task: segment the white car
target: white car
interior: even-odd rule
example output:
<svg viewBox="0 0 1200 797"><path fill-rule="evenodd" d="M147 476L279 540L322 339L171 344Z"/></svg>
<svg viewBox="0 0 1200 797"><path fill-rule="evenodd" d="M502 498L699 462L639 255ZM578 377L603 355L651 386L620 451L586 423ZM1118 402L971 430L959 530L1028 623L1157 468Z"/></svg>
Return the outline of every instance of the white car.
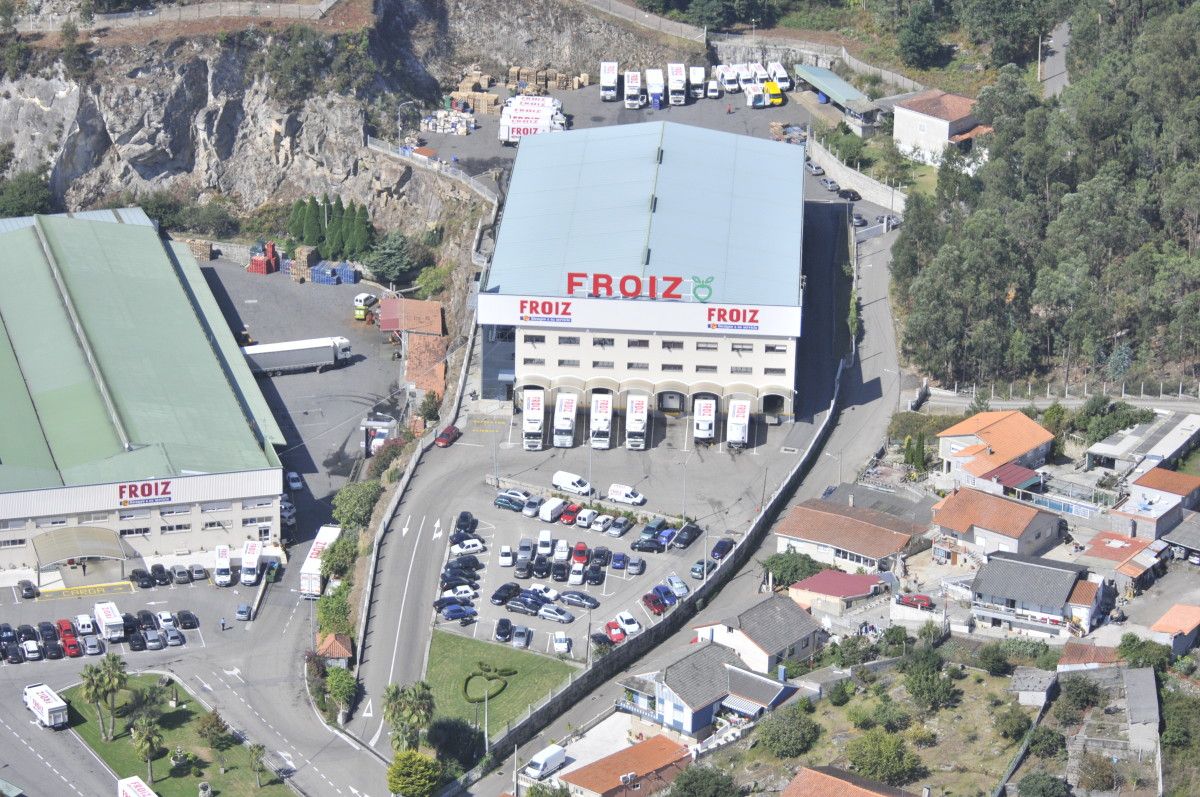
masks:
<svg viewBox="0 0 1200 797"><path fill-rule="evenodd" d="M454 556L458 556L468 554L476 554L484 552L484 546L481 541L473 539L467 539L450 547L450 553Z"/></svg>
<svg viewBox="0 0 1200 797"><path fill-rule="evenodd" d="M559 595L558 591L547 585L539 583L533 583L528 588L529 591L539 594L548 601L554 601L558 599Z"/></svg>
<svg viewBox="0 0 1200 797"><path fill-rule="evenodd" d="M584 582L584 575L585 567L580 563L576 563L572 565L568 580L568 585L582 585Z"/></svg>
<svg viewBox="0 0 1200 797"><path fill-rule="evenodd" d="M564 539L559 539L556 545L553 556L554 561L559 562L566 562L570 557L571 551L571 547L568 541Z"/></svg>
<svg viewBox="0 0 1200 797"><path fill-rule="evenodd" d="M599 515L590 523L590 529L597 532L606 533L612 525L614 521L613 517L609 515Z"/></svg>
<svg viewBox="0 0 1200 797"><path fill-rule="evenodd" d="M685 582L679 577L675 575L671 575L666 580L667 585L677 598L682 598L689 594L689 588Z"/></svg>
<svg viewBox="0 0 1200 797"><path fill-rule="evenodd" d="M161 611L156 614L156 616L162 630L177 628L174 616L168 611Z"/></svg>
<svg viewBox="0 0 1200 797"><path fill-rule="evenodd" d="M475 592L469 586L461 585L445 591L440 596L444 598L464 598L470 600L475 599Z"/></svg>
<svg viewBox="0 0 1200 797"><path fill-rule="evenodd" d="M642 630L641 626L629 611L623 611L616 615L615 620L628 637L638 633Z"/></svg>
<svg viewBox="0 0 1200 797"><path fill-rule="evenodd" d="M515 555L511 546L505 545L500 548L498 557L499 567L511 567L515 565Z"/></svg>
<svg viewBox="0 0 1200 797"><path fill-rule="evenodd" d="M556 654L569 654L571 650L571 646L572 640L562 631L558 631L554 633L553 642L553 649Z"/></svg>
<svg viewBox="0 0 1200 797"><path fill-rule="evenodd" d="M589 508L581 510L577 515L576 522L576 527L585 529L589 528L594 519L596 518L598 513L594 510Z"/></svg>
<svg viewBox="0 0 1200 797"><path fill-rule="evenodd" d="M303 489L304 484L298 473L289 470L286 474L286 482L287 486L290 491L299 491Z"/></svg>
<svg viewBox="0 0 1200 797"><path fill-rule="evenodd" d="M38 642L30 640L21 643L21 649L26 661L36 661L42 659L42 650Z"/></svg>

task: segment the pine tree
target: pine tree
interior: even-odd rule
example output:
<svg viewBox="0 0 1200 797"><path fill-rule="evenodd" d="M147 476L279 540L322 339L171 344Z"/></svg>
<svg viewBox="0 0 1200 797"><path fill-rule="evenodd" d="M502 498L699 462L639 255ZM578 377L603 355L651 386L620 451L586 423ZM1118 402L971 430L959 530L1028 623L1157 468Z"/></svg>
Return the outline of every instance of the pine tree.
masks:
<svg viewBox="0 0 1200 797"><path fill-rule="evenodd" d="M293 205L289 218L288 227L289 236L294 239L299 240L303 238L306 207L304 200L297 200Z"/></svg>
<svg viewBox="0 0 1200 797"><path fill-rule="evenodd" d="M345 223L345 208L339 195L331 207L329 221L325 234L325 243L323 247L323 251L328 259L336 260L342 257L344 252L346 228Z"/></svg>
<svg viewBox="0 0 1200 797"><path fill-rule="evenodd" d="M358 206L355 240L356 248L356 255L360 257L366 255L369 251L373 244L374 233L366 206L363 204Z"/></svg>
<svg viewBox="0 0 1200 797"><path fill-rule="evenodd" d="M347 207L343 219L343 256L349 259L355 259L359 256L358 241L359 236L358 223L358 205L352 201Z"/></svg>
<svg viewBox="0 0 1200 797"><path fill-rule="evenodd" d="M319 244L322 232L321 220L321 211L314 196L310 197L305 209L305 216L302 236L304 245L315 246Z"/></svg>

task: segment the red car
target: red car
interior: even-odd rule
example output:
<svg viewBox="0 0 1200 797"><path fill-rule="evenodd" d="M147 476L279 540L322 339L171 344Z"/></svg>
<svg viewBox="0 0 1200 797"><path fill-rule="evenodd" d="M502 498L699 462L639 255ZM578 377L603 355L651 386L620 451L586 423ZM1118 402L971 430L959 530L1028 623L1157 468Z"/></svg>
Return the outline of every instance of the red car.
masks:
<svg viewBox="0 0 1200 797"><path fill-rule="evenodd" d="M662 615L666 609L663 601L660 596L653 592L643 594L642 601L647 610L657 616Z"/></svg>
<svg viewBox="0 0 1200 797"><path fill-rule="evenodd" d="M60 637L75 636L75 629L71 620L65 619L60 619L56 621L56 627L59 633Z"/></svg>
<svg viewBox="0 0 1200 797"><path fill-rule="evenodd" d="M64 651L68 657L79 657L83 655L82 648L74 635L63 635L61 641L62 646Z"/></svg>
<svg viewBox="0 0 1200 797"><path fill-rule="evenodd" d="M934 610L934 604L932 600L929 596L922 594L901 594L897 600L899 604L929 611Z"/></svg>
<svg viewBox="0 0 1200 797"><path fill-rule="evenodd" d="M564 509L560 517L560 523L567 525L575 525L577 517L582 508L579 504L569 504Z"/></svg>
<svg viewBox="0 0 1200 797"><path fill-rule="evenodd" d="M626 635L624 631L616 621L612 620L605 625L604 629L610 641L614 644L618 644L624 640Z"/></svg>
<svg viewBox="0 0 1200 797"><path fill-rule="evenodd" d="M577 563L582 565L586 565L590 559L591 553L586 543L582 542L577 542L572 553L572 562Z"/></svg>
<svg viewBox="0 0 1200 797"><path fill-rule="evenodd" d="M435 446L443 448L448 447L459 438L462 434L461 430L455 426L451 425L444 428L440 434L435 438Z"/></svg>

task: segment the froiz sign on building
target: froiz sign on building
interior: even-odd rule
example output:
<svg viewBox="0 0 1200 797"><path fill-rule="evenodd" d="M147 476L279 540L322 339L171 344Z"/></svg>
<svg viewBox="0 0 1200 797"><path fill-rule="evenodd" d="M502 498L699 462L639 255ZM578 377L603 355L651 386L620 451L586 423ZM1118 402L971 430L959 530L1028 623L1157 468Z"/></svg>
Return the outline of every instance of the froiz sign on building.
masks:
<svg viewBox="0 0 1200 797"><path fill-rule="evenodd" d="M619 276L601 273L567 272L567 296L584 296L602 298L612 298L670 300L681 301L686 298L682 288L686 278L679 276L669 276L628 274ZM707 302L712 297L714 277L700 277L694 276L690 278L691 298L699 302Z"/></svg>

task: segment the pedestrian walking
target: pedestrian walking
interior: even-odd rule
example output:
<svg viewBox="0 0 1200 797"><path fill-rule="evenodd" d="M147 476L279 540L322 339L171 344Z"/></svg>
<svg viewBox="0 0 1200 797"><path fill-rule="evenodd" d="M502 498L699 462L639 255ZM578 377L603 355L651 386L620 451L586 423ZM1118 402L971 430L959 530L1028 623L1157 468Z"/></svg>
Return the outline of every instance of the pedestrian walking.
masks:
<svg viewBox="0 0 1200 797"><path fill-rule="evenodd" d="M226 621L224 617L220 617L220 626L222 632L226 629Z"/></svg>
<svg viewBox="0 0 1200 797"><path fill-rule="evenodd" d="M733 110L731 104L727 104L727 115L732 114Z"/></svg>

